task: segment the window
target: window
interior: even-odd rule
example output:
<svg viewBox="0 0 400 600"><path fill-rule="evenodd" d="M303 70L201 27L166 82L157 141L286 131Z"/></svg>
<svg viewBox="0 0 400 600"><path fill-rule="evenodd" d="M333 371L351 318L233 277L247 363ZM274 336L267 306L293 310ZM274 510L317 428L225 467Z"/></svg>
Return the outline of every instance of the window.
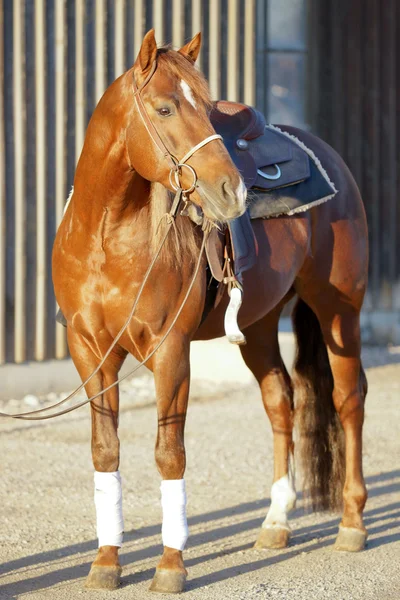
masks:
<svg viewBox="0 0 400 600"><path fill-rule="evenodd" d="M306 74L307 0L259 0L257 7L257 52L258 58L257 73L262 75L257 77L257 105L267 116L268 121L307 128L305 113L305 92Z"/></svg>

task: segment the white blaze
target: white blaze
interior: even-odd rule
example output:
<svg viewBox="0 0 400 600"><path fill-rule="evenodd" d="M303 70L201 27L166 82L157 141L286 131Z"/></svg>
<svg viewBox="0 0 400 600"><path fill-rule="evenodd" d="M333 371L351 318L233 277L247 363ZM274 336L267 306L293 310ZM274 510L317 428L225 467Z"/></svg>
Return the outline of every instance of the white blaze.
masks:
<svg viewBox="0 0 400 600"><path fill-rule="evenodd" d="M180 80L180 85L183 91L185 97L191 105L195 108L196 108L196 103L194 99L192 91L188 84L183 80Z"/></svg>

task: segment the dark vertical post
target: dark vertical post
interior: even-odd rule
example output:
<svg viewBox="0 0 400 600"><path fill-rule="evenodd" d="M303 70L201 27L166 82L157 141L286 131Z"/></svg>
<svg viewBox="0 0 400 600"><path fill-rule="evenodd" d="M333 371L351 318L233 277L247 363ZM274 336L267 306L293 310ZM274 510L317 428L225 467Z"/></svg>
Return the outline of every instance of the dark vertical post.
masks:
<svg viewBox="0 0 400 600"><path fill-rule="evenodd" d="M400 101L400 83L399 62L400 6L396 0L389 0L383 3L378 0L310 0L309 43L310 66L309 70L311 99L309 119L313 130L337 150L348 164L361 190L369 224L370 246L370 277L369 290L370 308L390 311L399 308L400 301L396 301L395 290L399 288L400 227L398 206L399 190L399 151L397 142L400 130L396 109Z"/></svg>

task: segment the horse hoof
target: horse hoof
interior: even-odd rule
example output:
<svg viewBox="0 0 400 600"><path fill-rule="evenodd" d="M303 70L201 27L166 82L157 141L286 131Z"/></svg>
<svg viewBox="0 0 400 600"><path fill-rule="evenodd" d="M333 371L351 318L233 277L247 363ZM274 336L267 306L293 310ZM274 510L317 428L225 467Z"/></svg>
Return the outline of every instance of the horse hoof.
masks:
<svg viewBox="0 0 400 600"><path fill-rule="evenodd" d="M185 586L186 578L186 574L182 572L178 571L174 571L165 569L156 569L156 571L151 584L149 590L153 592L164 593L179 593L183 591Z"/></svg>
<svg viewBox="0 0 400 600"><path fill-rule="evenodd" d="M120 584L120 579L122 568L113 566L99 566L93 565L85 582L85 588L92 589L102 589L113 590L117 589Z"/></svg>
<svg viewBox="0 0 400 600"><path fill-rule="evenodd" d="M339 532L335 542L334 549L338 551L357 552L362 550L365 548L367 536L367 532L359 529L339 526Z"/></svg>
<svg viewBox="0 0 400 600"><path fill-rule="evenodd" d="M260 549L279 549L287 547L289 543L290 536L290 532L288 529L277 526L273 527L261 528L260 532L253 548Z"/></svg>

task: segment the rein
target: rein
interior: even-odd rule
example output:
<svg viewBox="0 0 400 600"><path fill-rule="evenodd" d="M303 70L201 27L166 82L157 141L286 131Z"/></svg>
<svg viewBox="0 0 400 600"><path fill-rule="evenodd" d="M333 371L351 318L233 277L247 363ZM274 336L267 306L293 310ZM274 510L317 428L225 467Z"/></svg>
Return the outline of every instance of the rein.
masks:
<svg viewBox="0 0 400 600"><path fill-rule="evenodd" d="M154 75L157 65L155 60L148 75L138 88L133 76L134 97L139 114L151 138L171 166L169 177L170 183L176 194L169 213L166 214L167 220L167 230L145 274L144 278L130 312L124 324L116 336L97 367L86 380L64 399L50 406L40 409L23 413L9 414L0 412L0 417L7 417L24 420L44 420L53 418L73 411L92 401L124 380L135 372L151 358L163 343L171 331L179 317L187 301L198 274L210 228L203 228L204 233L199 255L191 282L184 298L175 316L166 332L147 357L129 372L93 396L64 409L50 415L34 416L54 409L64 404L77 395L91 380L100 370L131 322L146 283L165 243L172 226L175 226L175 220L181 201L188 202L187 194L191 193L195 188L197 181L197 175L193 167L187 164L187 160L197 151L204 146L214 140L222 140L222 136L215 134L208 137L189 150L179 162L168 149L151 120L141 97L140 93ZM194 179L189 188L183 189L180 181L183 167L188 169Z"/></svg>
<svg viewBox="0 0 400 600"><path fill-rule="evenodd" d="M191 282L183 300L175 316L167 330L160 340L146 358L137 365L130 371L102 390L93 396L55 413L49 415L33 416L53 409L64 404L78 394L85 386L99 371L117 343L127 328L132 319L146 283L163 247L174 221L183 196L183 190L178 190L168 216L168 228L147 270L129 315L125 323L120 330L99 364L87 379L67 397L52 405L38 410L23 413L11 414L0 412L0 417L9 417L24 420L46 420L69 413L87 404L111 389L130 376L147 363L164 342L167 337L176 323L187 301L198 275L206 243L209 233L209 229L204 229L204 234L198 258Z"/></svg>

